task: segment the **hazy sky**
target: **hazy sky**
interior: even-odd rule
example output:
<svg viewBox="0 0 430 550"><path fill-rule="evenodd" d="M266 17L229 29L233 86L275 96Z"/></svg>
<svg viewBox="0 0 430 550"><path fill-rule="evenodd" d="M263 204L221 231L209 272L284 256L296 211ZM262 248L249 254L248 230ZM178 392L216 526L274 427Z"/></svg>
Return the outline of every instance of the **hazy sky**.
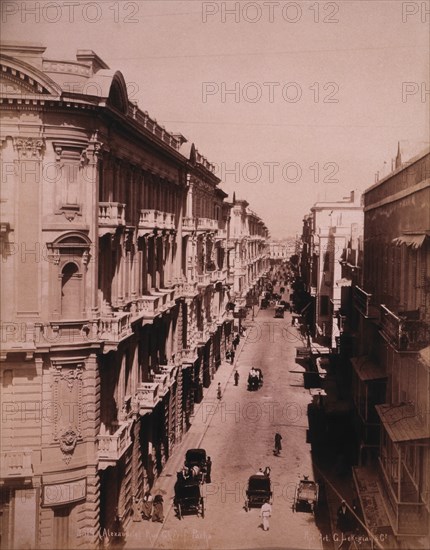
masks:
<svg viewBox="0 0 430 550"><path fill-rule="evenodd" d="M160 0L156 1L54 1L20 2L2 2L2 39L37 41L47 46L45 57L75 59L76 49L92 49L112 68L122 72L128 85L129 95L169 130L183 133L208 160L216 164L224 190L246 200L264 220L275 238L300 232L302 218L316 200L343 198L352 189L365 189L374 183L374 174L395 155L398 141L429 142L429 46L430 2L378 1L307 1L213 2Z"/></svg>

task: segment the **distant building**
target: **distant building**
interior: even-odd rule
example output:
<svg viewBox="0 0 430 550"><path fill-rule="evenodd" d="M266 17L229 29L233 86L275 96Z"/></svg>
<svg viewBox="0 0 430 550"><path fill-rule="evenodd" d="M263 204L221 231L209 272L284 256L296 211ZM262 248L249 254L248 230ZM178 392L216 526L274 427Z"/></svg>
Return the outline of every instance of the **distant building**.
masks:
<svg viewBox="0 0 430 550"><path fill-rule="evenodd" d="M288 249L286 241L269 241L268 245L269 253L269 257L271 262L280 261L284 261L289 258L288 253Z"/></svg>
<svg viewBox="0 0 430 550"><path fill-rule="evenodd" d="M246 306L256 305L262 286L263 276L269 271L269 257L267 243L269 236L268 230L265 224L258 215L251 210L247 201L234 198L231 207L230 229L228 241L229 255L229 264L232 270L231 287L231 295L237 305L236 315L245 315L238 312L244 312Z"/></svg>
<svg viewBox="0 0 430 550"><path fill-rule="evenodd" d="M305 307L313 312L310 317L311 332L315 340L330 348L336 348L336 338L340 335L339 320L339 312L341 305L342 287L349 284L347 280L342 277L342 270L341 261L343 252L352 236L356 239L362 233L363 219L363 212L360 195L352 190L350 197L340 201L315 203L310 212L303 220L302 248L300 261L302 278L304 289L309 298Z"/></svg>

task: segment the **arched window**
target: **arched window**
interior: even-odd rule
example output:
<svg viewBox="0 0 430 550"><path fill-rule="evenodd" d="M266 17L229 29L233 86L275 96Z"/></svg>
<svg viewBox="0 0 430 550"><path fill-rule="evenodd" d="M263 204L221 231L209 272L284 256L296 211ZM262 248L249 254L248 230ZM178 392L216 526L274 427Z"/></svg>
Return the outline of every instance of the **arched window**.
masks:
<svg viewBox="0 0 430 550"><path fill-rule="evenodd" d="M61 286L61 316L66 319L79 318L83 315L81 311L80 312L82 277L77 266L74 262L65 263L61 273L62 277Z"/></svg>

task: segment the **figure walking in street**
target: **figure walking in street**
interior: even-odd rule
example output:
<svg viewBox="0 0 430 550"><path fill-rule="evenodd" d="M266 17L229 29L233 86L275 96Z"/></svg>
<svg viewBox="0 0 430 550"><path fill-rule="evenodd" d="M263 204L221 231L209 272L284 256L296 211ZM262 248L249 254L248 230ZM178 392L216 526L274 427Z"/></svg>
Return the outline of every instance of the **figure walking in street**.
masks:
<svg viewBox="0 0 430 550"><path fill-rule="evenodd" d="M234 385L237 386L238 386L239 378L239 374L237 370L236 370L234 374Z"/></svg>
<svg viewBox="0 0 430 550"><path fill-rule="evenodd" d="M217 390L217 399L220 401L222 397L222 394L221 385L222 384L218 383Z"/></svg>
<svg viewBox="0 0 430 550"><path fill-rule="evenodd" d="M278 433L276 433L275 436L275 443L274 454L277 456L279 456L281 449L282 451L282 446L281 442L282 440L282 436Z"/></svg>
<svg viewBox="0 0 430 550"><path fill-rule="evenodd" d="M133 499L133 522L138 522L142 521L142 499L141 499L136 496Z"/></svg>
<svg viewBox="0 0 430 550"><path fill-rule="evenodd" d="M269 519L271 515L272 511L272 508L270 504L268 499L266 499L260 510L260 515L262 519L263 525L263 530L268 532L269 528Z"/></svg>
<svg viewBox="0 0 430 550"><path fill-rule="evenodd" d="M345 500L342 500L341 504L337 512L337 527L343 535L352 531L352 516L350 511L346 504Z"/></svg>
<svg viewBox="0 0 430 550"><path fill-rule="evenodd" d="M207 457L206 466L206 483L211 483L211 472L212 462L210 456Z"/></svg>
<svg viewBox="0 0 430 550"><path fill-rule="evenodd" d="M230 353L230 363L232 364L234 363L235 353L234 349L232 349Z"/></svg>
<svg viewBox="0 0 430 550"><path fill-rule="evenodd" d="M161 522L161 524L164 520L163 503L163 499L162 495L159 494L154 497L153 506L152 522Z"/></svg>
<svg viewBox="0 0 430 550"><path fill-rule="evenodd" d="M141 510L142 518L146 520L150 520L152 515L153 501L153 499L151 494L148 490L148 492L146 492L143 499L142 506Z"/></svg>

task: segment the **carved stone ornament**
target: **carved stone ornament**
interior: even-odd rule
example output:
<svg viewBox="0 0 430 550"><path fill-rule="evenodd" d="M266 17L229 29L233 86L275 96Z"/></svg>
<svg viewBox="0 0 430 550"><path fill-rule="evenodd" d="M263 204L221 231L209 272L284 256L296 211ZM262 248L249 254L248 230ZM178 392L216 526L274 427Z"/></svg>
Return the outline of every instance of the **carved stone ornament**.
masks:
<svg viewBox="0 0 430 550"><path fill-rule="evenodd" d="M70 426L59 434L59 441L60 449L64 455L63 460L68 464L70 461L78 440L79 435L75 429L71 426Z"/></svg>
<svg viewBox="0 0 430 550"><path fill-rule="evenodd" d="M41 152L44 146L44 140L37 138L15 138L15 146L18 152L20 159L28 159L39 160L41 157Z"/></svg>

